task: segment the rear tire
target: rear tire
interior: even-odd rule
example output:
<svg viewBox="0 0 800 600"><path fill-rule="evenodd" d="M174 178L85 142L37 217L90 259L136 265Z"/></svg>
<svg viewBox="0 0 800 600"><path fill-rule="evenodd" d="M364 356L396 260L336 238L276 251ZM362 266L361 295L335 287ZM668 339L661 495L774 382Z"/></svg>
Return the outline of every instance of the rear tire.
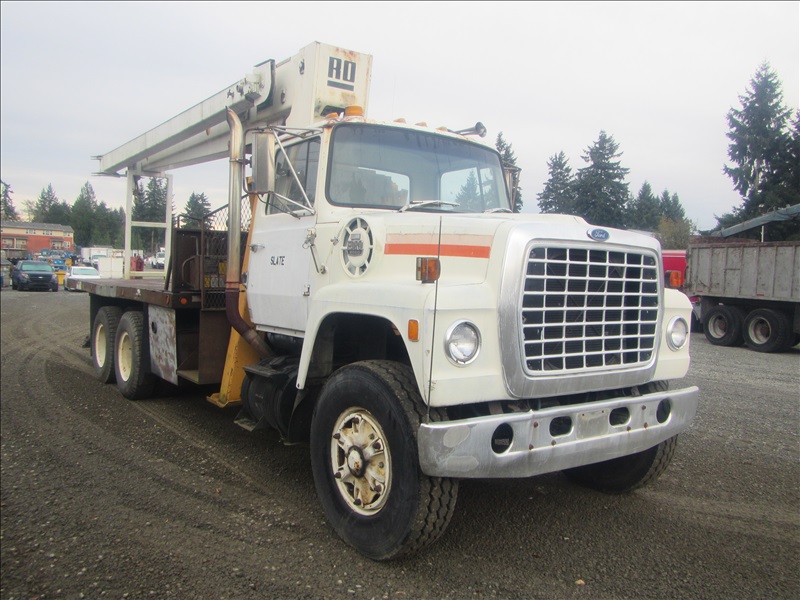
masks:
<svg viewBox="0 0 800 600"><path fill-rule="evenodd" d="M394 559L418 550L434 542L445 530L454 511L458 487L457 480L427 476L420 471L416 439L417 429L427 411L418 393L413 373L408 367L388 361L367 361L344 366L327 381L315 407L311 428L311 462L317 493L327 518L341 538L369 558L375 560ZM432 408L430 412L432 420L440 420L443 414Z"/></svg>
<svg viewBox="0 0 800 600"><path fill-rule="evenodd" d="M721 346L739 346L743 344L742 330L744 318L744 311L738 307L723 305L719 305L711 308L703 318L703 329L706 337L711 344Z"/></svg>
<svg viewBox="0 0 800 600"><path fill-rule="evenodd" d="M794 334L790 330L788 317L781 311L769 309L757 309L750 312L744 322L743 334L745 342L750 349L765 353L783 351L789 349L794 338Z"/></svg>
<svg viewBox="0 0 800 600"><path fill-rule="evenodd" d="M115 354L114 367L117 386L121 394L132 401L149 397L152 393L157 379L150 371L149 345L145 336L143 314L138 311L127 311L120 320L116 335L114 349Z"/></svg>
<svg viewBox="0 0 800 600"><path fill-rule="evenodd" d="M115 383L114 366L114 353L116 332L123 313L121 308L114 306L104 306L99 309L93 323L91 338L91 353L93 369L98 380L102 383Z"/></svg>

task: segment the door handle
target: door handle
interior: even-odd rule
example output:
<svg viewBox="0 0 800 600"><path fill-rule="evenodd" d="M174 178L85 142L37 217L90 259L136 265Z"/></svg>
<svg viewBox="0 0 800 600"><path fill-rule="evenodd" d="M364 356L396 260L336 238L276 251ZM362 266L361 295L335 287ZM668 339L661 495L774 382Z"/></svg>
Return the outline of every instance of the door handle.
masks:
<svg viewBox="0 0 800 600"><path fill-rule="evenodd" d="M255 253L256 252L261 249L262 249L266 248L264 244L256 243L254 243L250 245L250 250Z"/></svg>

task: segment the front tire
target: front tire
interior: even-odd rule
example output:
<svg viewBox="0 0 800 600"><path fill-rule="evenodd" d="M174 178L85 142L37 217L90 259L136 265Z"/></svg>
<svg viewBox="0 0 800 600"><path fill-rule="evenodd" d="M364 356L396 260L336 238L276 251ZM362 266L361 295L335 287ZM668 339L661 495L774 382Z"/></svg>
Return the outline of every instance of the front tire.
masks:
<svg viewBox="0 0 800 600"><path fill-rule="evenodd" d="M616 494L627 493L644 486L654 481L665 471L672 459L677 445L677 435L645 451L599 463L579 467L565 471L566 476L576 483L605 493Z"/></svg>
<svg viewBox="0 0 800 600"><path fill-rule="evenodd" d="M114 350L114 367L117 386L121 394L132 401L149 397L152 393L157 379L150 371L149 345L145 336L143 314L138 311L127 311L121 318L117 329Z"/></svg>
<svg viewBox="0 0 800 600"><path fill-rule="evenodd" d="M93 323L91 338L91 353L93 369L98 380L102 383L115 383L114 368L114 352L116 332L123 313L121 308L114 306L104 306L99 309Z"/></svg>
<svg viewBox="0 0 800 600"><path fill-rule="evenodd" d="M607 493L618 494L630 492L653 482L667 469L673 457L677 443L677 435L644 451L610 460L569 469L563 472L572 481L586 487ZM639 388L639 393L643 394L666 391L669 387L666 381L655 381Z"/></svg>
<svg viewBox="0 0 800 600"><path fill-rule="evenodd" d="M457 480L427 476L420 471L416 439L419 426L427 411L419 394L411 368L388 361L366 361L342 367L326 383L315 407L311 428L311 460L316 490L326 515L338 535L364 555L374 560L390 560L421 549L438 539L446 529L455 508L458 486ZM431 420L441 420L442 415L437 409L430 409Z"/></svg>

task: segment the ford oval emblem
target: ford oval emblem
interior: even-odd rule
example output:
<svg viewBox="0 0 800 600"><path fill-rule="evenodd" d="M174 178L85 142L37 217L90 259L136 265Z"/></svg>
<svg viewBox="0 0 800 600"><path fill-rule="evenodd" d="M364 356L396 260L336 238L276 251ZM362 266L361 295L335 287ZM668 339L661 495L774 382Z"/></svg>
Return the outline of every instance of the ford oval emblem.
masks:
<svg viewBox="0 0 800 600"><path fill-rule="evenodd" d="M596 241L606 241L610 238L610 234L606 229L596 228L587 231L587 235L592 239Z"/></svg>

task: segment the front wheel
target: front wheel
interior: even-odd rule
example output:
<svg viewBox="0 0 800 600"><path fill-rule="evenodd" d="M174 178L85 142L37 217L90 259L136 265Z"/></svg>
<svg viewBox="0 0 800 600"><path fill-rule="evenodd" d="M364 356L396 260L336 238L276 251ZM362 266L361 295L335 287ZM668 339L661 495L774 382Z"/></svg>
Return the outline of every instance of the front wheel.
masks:
<svg viewBox="0 0 800 600"><path fill-rule="evenodd" d="M667 469L673 457L677 444L677 435L644 451L610 460L569 469L563 472L569 479L578 484L607 493L618 494L629 492L654 482ZM668 391L669 386L667 381L655 381L639 387L638 394L643 394Z"/></svg>
<svg viewBox="0 0 800 600"><path fill-rule="evenodd" d="M389 560L417 551L438 539L446 529L455 508L458 486L457 480L425 476L418 467L417 430L427 411L418 392L412 370L408 367L387 361L364 361L341 368L326 383L315 407L311 428L311 460L316 490L326 515L338 535L364 555L374 560ZM443 414L431 408L431 420L441 420Z"/></svg>
<svg viewBox="0 0 800 600"><path fill-rule="evenodd" d="M677 435L645 451L611 460L579 467L565 471L568 478L581 485L607 493L618 494L629 492L655 481L667 468L673 457L677 443Z"/></svg>

